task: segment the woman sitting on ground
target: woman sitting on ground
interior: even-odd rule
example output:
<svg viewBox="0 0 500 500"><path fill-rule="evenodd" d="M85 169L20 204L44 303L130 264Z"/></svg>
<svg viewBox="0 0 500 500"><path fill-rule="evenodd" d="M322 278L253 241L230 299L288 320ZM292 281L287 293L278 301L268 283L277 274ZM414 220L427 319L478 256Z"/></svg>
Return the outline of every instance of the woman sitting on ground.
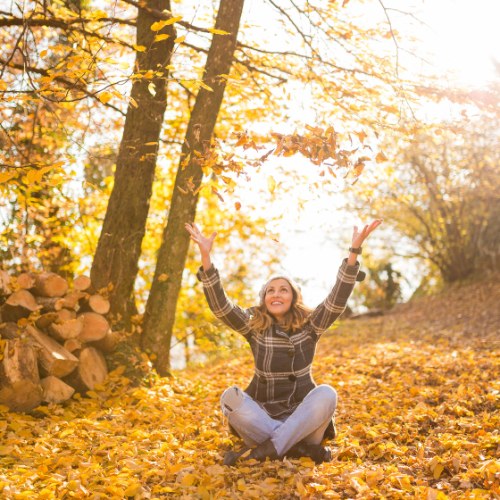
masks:
<svg viewBox="0 0 500 500"><path fill-rule="evenodd" d="M224 292L217 269L212 264L210 254L216 233L206 238L195 224L185 224L186 229L200 249L202 264L197 276L202 281L205 295L212 312L228 326L243 335L250 345L254 357L255 371L251 383L244 391L235 386L228 388L221 396L221 408L231 427L243 440L246 446L239 451L229 451L224 458L225 465L234 465L239 458L262 460L271 458L310 456L317 464L331 459L331 450L321 444L325 437L335 438L334 415L337 404L337 393L332 387L324 384L317 386L311 374L311 367L319 338L343 312L356 281L362 281L364 274L359 269L357 259L364 241L383 221L376 220L359 231L355 225L348 257L341 264L335 284L326 299L312 311L303 304L300 288L292 278L283 275L271 277L261 289L259 306L243 309L233 303Z"/></svg>

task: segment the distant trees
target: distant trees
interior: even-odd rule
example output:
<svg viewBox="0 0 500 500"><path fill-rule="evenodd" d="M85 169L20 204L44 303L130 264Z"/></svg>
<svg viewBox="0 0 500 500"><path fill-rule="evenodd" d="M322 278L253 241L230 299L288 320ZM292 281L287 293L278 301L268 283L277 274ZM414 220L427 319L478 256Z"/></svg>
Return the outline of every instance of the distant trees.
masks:
<svg viewBox="0 0 500 500"><path fill-rule="evenodd" d="M434 129L417 133L411 143L400 149L390 163L391 175L384 171L384 182L377 176L366 180L373 190L374 211L402 234L411 240L418 250L415 255L431 263L438 269L443 280L449 283L466 278L474 274L500 269L500 159L498 121L490 116L485 116L480 120L463 121L459 124L442 124ZM393 245L401 255L405 253L400 245Z"/></svg>

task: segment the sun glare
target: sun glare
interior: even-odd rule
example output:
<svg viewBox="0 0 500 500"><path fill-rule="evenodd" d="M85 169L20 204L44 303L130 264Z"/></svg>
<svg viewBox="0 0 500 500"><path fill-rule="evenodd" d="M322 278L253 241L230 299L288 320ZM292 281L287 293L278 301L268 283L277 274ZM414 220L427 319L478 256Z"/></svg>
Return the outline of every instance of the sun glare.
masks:
<svg viewBox="0 0 500 500"><path fill-rule="evenodd" d="M472 86L482 86L495 79L495 71L494 60L500 61L500 30L498 30L498 21L500 17L500 2L496 0L478 0L474 2L467 0L439 0L425 3L422 7L422 14L424 22L430 27L422 41L432 58L432 65L438 73L449 75L450 83L455 82L461 85Z"/></svg>

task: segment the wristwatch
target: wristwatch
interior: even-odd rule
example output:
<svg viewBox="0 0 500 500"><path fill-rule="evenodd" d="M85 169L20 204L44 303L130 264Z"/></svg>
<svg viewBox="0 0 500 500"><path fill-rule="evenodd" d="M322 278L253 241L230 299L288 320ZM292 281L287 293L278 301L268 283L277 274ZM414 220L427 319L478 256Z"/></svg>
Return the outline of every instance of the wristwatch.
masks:
<svg viewBox="0 0 500 500"><path fill-rule="evenodd" d="M349 252L360 255L362 252L362 247L358 247L356 248L350 247L349 250Z"/></svg>

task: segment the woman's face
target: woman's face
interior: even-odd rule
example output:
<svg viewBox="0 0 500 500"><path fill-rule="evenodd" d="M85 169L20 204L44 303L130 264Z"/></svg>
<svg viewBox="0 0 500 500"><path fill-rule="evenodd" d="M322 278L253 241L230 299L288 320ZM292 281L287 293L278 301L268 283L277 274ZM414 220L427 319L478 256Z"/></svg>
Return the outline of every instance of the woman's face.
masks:
<svg viewBox="0 0 500 500"><path fill-rule="evenodd" d="M268 285L265 292L264 301L266 307L269 313L275 317L278 320L282 319L291 307L293 299L293 294L291 286L287 280L280 278L271 281Z"/></svg>

